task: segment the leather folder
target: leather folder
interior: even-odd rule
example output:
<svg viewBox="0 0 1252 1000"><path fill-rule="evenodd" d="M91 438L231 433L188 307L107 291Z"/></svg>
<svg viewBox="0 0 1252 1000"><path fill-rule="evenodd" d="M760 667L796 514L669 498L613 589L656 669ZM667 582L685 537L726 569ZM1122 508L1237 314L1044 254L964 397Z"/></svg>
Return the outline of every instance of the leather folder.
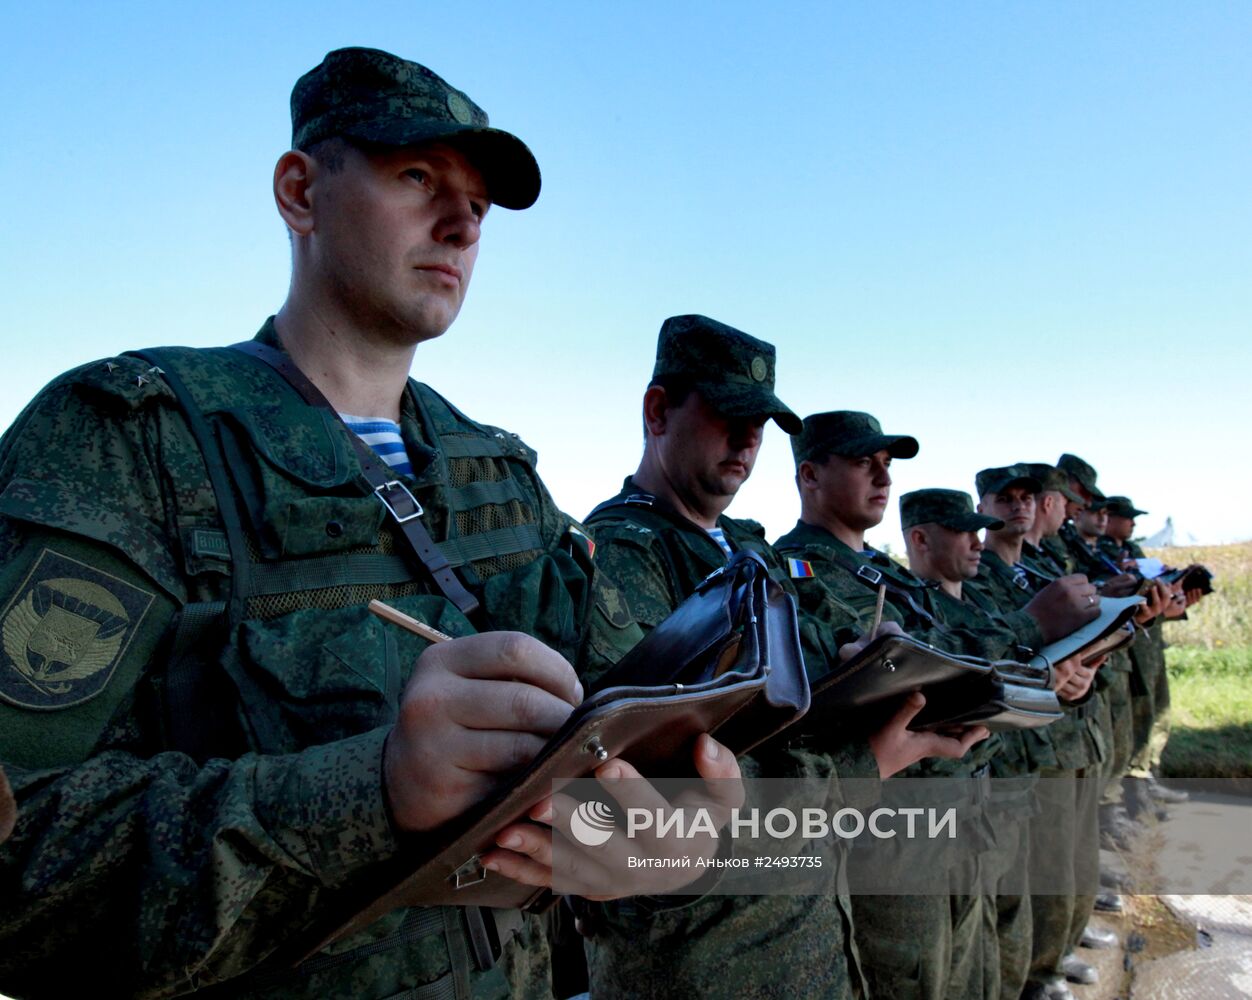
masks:
<svg viewBox="0 0 1252 1000"><path fill-rule="evenodd" d="M704 581L696 591L603 676L534 760L493 797L431 834L416 838L406 855L382 866L335 910L347 916L323 931L311 952L363 928L393 909L417 904L541 909L552 900L547 890L520 884L481 867L480 856L493 847L495 834L551 793L555 781L585 777L609 757L623 757L647 777L693 775L692 752L698 734L709 732L739 755L790 725L809 708L809 689L801 651L794 600L770 577L763 561L756 554L742 551Z"/></svg>
<svg viewBox="0 0 1252 1000"><path fill-rule="evenodd" d="M887 719L905 695L921 689L928 701L909 727L916 730L934 730L959 725L983 724L996 731L1045 725L1062 717L1063 713L1051 686L1051 673L1047 665L994 661L944 652L906 635L888 634L876 637L859 654L812 683L813 707L805 726L832 721L841 714L857 721L861 728L872 730Z"/></svg>

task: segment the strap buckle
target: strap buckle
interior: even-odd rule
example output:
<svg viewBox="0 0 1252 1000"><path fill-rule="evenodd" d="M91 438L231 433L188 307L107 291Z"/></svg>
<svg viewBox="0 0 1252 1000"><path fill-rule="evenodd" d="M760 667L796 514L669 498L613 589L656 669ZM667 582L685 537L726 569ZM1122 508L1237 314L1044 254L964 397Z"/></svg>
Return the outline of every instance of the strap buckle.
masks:
<svg viewBox="0 0 1252 1000"><path fill-rule="evenodd" d="M421 516L424 512L421 505L405 485L397 480L391 480L381 484L374 489L375 494L390 513L397 523L403 524ZM407 513L402 513L399 508L405 509Z"/></svg>
<svg viewBox="0 0 1252 1000"><path fill-rule="evenodd" d="M856 571L856 576L868 581L872 585L878 585L883 578L883 574L879 571L867 565L860 565Z"/></svg>

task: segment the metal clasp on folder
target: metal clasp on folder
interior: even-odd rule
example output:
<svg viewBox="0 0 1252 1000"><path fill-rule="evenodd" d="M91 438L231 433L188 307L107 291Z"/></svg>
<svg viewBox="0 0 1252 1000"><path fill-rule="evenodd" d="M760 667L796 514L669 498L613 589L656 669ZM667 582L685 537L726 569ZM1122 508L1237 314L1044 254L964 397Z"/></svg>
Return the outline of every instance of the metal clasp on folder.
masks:
<svg viewBox="0 0 1252 1000"><path fill-rule="evenodd" d="M398 523L402 524L422 515L424 510L421 505L405 485L397 480L391 480L380 485L373 491ZM411 506L411 511L403 514L398 508L404 506L405 497ZM389 495L397 498L396 504L389 499ZM400 491L404 497L397 497L395 491Z"/></svg>
<svg viewBox="0 0 1252 1000"><path fill-rule="evenodd" d="M486 880L487 876L487 871L482 865L478 855L474 855L453 872L452 876L454 886L457 890L478 884Z"/></svg>

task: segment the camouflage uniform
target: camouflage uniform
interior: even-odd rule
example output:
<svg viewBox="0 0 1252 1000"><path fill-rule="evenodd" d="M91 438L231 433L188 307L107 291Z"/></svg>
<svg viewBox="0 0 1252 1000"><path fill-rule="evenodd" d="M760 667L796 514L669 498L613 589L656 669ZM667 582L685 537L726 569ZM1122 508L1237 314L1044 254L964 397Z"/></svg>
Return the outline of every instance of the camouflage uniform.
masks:
<svg viewBox="0 0 1252 1000"><path fill-rule="evenodd" d="M1168 738L1170 702L1162 619L1158 618L1141 630L1129 651L1132 666L1131 687L1132 742L1130 763L1127 772L1132 777L1149 778L1160 763L1160 757ZM1146 554L1133 539L1120 544L1107 536L1098 543L1108 556L1119 565L1126 559L1142 559ZM1126 498L1114 497L1109 501L1118 501Z"/></svg>
<svg viewBox="0 0 1252 1000"><path fill-rule="evenodd" d="M426 641L378 622L365 608L378 597L454 636L480 629L517 629L536 636L594 675L642 635L592 570L588 549L538 480L534 454L516 436L472 421L429 388L410 381L400 401L401 432L416 473L396 476L423 506L422 523L480 604L471 621L404 552L403 540L364 478L348 429L324 410L305 403L274 370L237 350L168 348L85 365L55 380L25 409L0 443L0 622L0 752L22 808L20 823L0 853L0 990L20 996L90 996L100 991L142 998L213 988L228 997L503 997L511 980L525 991L549 993L546 947L536 924L526 923L493 965L490 947L471 951L468 927L490 931L491 912L432 907L398 910L292 969L279 952L305 943L310 927L354 913L345 897L385 861L420 863L424 843L394 828L384 791L382 755L403 688ZM538 193L538 169L520 140L488 127L483 111L425 68L372 49L334 51L292 91L293 144L302 148L336 134L395 145L472 132L476 160L496 204L525 208ZM278 347L271 321L257 339Z"/></svg>
<svg viewBox="0 0 1252 1000"><path fill-rule="evenodd" d="M954 998L998 996L999 967L992 906L987 896L967 891L984 874L979 871L952 872L952 895L854 895L853 912L857 944L873 996ZM1019 643L1018 631L1036 637L1038 629L1026 614L1011 623L962 608L939 588L924 582L885 555L872 550L856 552L822 527L802 521L774 543L780 554L787 556L802 609L818 623L838 623L834 602L853 606L863 619L872 619L880 579L889 582L882 620L895 622L913 637L947 651L1000 659ZM807 417L804 432L792 439L796 461L821 460L834 453L855 457L885 449L909 458L917 451L915 439L884 434L873 416L847 410ZM950 777L944 785L956 798L968 835L981 836L990 762L1000 746L998 737L976 745L962 761L926 759L903 771L902 777ZM985 855L972 864L984 864Z"/></svg>
<svg viewBox="0 0 1252 1000"><path fill-rule="evenodd" d="M1031 819L1028 850L1031 872L1037 872L1049 856L1056 858L1054 883L1031 895L1031 958L1028 979L1037 983L1062 977L1060 960L1073 947L1089 916L1095 896L1075 891L1079 885L1095 884L1093 871L1095 842L1096 799L1091 793L1106 751L1095 701L1089 694L1081 703L1065 705L1067 717L1045 728L1024 730L1019 735L1026 766L1040 778L1034 792L1041 811ZM1009 566L993 550L984 550L977 579L966 585L1002 609L1022 608L1051 580L1041 555L1031 553L1035 563ZM980 491L984 479L995 480L989 473L1028 473L1026 466L979 472Z"/></svg>
<svg viewBox="0 0 1252 1000"><path fill-rule="evenodd" d="M56 380L23 414L1 447L6 656L0 687L0 743L22 805L23 823L0 857L1 985L7 992L58 995L85 990L106 961L119 991L148 996L174 994L243 975L335 904L335 896L381 861L415 850L392 827L382 790L381 753L404 684L425 641L377 622L363 606L378 597L454 636L481 629L515 629L536 635L593 674L638 640L640 633L609 596L593 607L588 595L605 590L534 471L534 455L516 436L470 421L427 387L411 382L403 400L402 432L419 471L407 484L423 506L426 527L482 598L482 615L472 624L403 558L382 507L364 486L346 431L300 400L272 371L235 351L170 349L163 356L245 464L234 472L244 503L250 564L225 563L220 514L200 454L163 373L132 357L90 364ZM506 995L503 971L470 969L459 909L399 911L294 973L230 983L230 996L356 995ZM254 584L241 625L203 665L227 681L230 697L204 710L226 717L221 750L203 765L173 750L161 692L170 675L169 642L190 609L224 597L226 575L248 573ZM104 622L74 664L44 678L36 654L89 629L83 622ZM274 344L271 323L259 336Z"/></svg>
<svg viewBox="0 0 1252 1000"><path fill-rule="evenodd" d="M623 900L597 907L593 932L586 942L592 996L614 997L698 996L736 998L798 996L841 998L863 995L863 987L852 939L849 900L835 889L841 877L835 872L825 895L709 896L699 899ZM709 533L627 478L620 493L595 509L585 521L595 537L597 566L622 589L637 620L646 630L660 623L712 572L726 564L727 554ZM668 319L661 330L654 378L681 377L694 380L701 395L721 413L754 416L783 411L773 394L775 353L771 345L701 316ZM740 759L744 777L809 779L824 784L832 803L840 798L839 775L876 779L877 766L866 745L817 746L807 737L785 744L775 741ZM785 569L757 523L721 516L717 522L730 549L758 553L789 592ZM826 655L816 644L813 628L801 623L807 669L824 671ZM856 612L844 608L844 622L855 632Z"/></svg>

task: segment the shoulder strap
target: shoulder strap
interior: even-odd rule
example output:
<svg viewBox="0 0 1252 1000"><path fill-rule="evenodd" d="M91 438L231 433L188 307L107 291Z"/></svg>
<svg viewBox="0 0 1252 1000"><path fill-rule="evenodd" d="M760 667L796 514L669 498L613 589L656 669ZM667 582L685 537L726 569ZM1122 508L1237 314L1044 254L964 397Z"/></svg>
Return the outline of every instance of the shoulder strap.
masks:
<svg viewBox="0 0 1252 1000"><path fill-rule="evenodd" d="M234 714L225 708L229 703L224 679L205 662L207 651L218 649L215 643L206 641L212 634L229 635L244 617L244 599L249 581L250 566L243 529L227 466L217 439L194 398L170 361L157 349L129 352L157 366L177 399L186 423L203 457L227 543L230 571L228 600L191 603L181 609L168 654L169 661L165 672L163 700L171 745L201 762L212 756L224 754L233 741L227 722Z"/></svg>
<svg viewBox="0 0 1252 1000"><path fill-rule="evenodd" d="M370 447L344 425L359 461L363 474L405 540L412 555L421 563L443 595L468 617L478 610L479 602L465 587L457 577L446 557L420 522L422 507L404 484L394 478ZM342 419L322 393L284 353L256 340L231 345L233 349L262 361L281 375L309 405L323 409L342 425Z"/></svg>
<svg viewBox="0 0 1252 1000"><path fill-rule="evenodd" d="M920 617L929 627L936 627L938 623L932 614L923 607L910 592L885 573L868 565L854 563L832 548L824 547L824 551L837 563L868 587L873 588L881 586L894 597L904 601L913 613Z"/></svg>

